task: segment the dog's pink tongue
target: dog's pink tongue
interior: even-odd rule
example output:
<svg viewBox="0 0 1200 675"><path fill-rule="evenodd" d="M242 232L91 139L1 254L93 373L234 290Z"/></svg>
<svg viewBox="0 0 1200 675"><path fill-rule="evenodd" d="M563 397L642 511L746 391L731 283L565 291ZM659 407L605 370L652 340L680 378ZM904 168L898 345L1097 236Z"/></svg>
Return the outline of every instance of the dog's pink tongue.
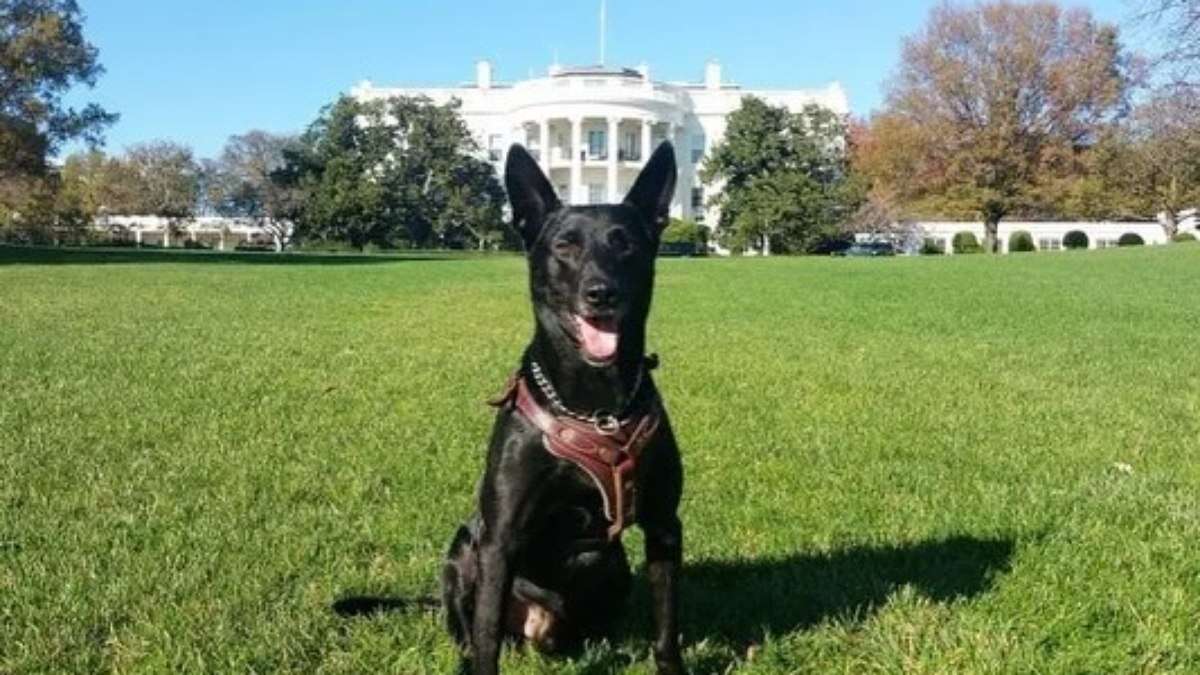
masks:
<svg viewBox="0 0 1200 675"><path fill-rule="evenodd" d="M602 319L587 319L577 316L576 321L579 331L579 335L583 348L587 355L598 360L607 360L615 354L617 347L618 333L615 321Z"/></svg>

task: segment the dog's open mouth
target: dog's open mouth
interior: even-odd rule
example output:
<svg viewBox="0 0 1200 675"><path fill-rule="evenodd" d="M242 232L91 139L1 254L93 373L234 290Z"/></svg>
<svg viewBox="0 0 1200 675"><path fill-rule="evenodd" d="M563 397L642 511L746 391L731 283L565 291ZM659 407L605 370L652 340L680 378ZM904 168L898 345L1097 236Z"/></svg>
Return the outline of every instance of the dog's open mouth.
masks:
<svg viewBox="0 0 1200 675"><path fill-rule="evenodd" d="M594 365L603 365L611 362L616 358L619 335L618 323L614 317L585 317L577 314L572 316L576 337L585 360Z"/></svg>

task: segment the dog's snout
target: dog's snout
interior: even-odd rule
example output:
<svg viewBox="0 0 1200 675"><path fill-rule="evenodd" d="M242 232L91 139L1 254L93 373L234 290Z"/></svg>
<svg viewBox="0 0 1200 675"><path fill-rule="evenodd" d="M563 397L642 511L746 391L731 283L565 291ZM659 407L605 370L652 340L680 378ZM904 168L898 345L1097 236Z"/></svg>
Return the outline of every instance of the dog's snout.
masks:
<svg viewBox="0 0 1200 675"><path fill-rule="evenodd" d="M614 285L603 282L593 282L586 285L584 289L584 298L588 305L594 308L609 308L615 305L617 301L617 290Z"/></svg>

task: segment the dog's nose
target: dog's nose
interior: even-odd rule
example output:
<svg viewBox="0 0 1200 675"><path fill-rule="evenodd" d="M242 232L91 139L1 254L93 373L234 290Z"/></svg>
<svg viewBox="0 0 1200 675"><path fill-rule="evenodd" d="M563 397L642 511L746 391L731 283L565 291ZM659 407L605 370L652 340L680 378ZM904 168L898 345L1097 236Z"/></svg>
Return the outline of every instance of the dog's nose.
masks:
<svg viewBox="0 0 1200 675"><path fill-rule="evenodd" d="M610 307L616 304L617 296L617 290L612 286L602 282L596 282L587 285L584 290L584 298L589 305L595 308L603 308Z"/></svg>

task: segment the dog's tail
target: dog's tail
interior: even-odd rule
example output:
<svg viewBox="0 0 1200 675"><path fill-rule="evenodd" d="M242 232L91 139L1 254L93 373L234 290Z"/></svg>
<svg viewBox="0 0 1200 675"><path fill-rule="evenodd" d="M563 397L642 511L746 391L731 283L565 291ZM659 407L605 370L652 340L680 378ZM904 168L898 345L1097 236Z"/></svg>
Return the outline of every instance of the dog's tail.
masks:
<svg viewBox="0 0 1200 675"><path fill-rule="evenodd" d="M393 612L412 611L439 611L442 605L439 599L429 596L420 596L412 598L398 598L374 596L346 596L335 601L332 605L332 610L341 617L346 618Z"/></svg>

